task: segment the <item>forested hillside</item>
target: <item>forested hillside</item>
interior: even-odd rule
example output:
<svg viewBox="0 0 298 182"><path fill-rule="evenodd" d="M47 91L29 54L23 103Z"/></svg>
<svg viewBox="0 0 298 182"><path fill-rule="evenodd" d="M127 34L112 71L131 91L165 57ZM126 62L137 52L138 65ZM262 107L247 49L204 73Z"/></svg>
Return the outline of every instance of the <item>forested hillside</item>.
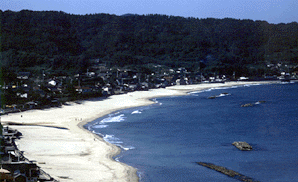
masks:
<svg viewBox="0 0 298 182"><path fill-rule="evenodd" d="M294 22L289 24L270 24L264 21L241 20L231 19L216 19L210 18L206 19L188 18L160 15L127 15L119 16L106 14L80 15L73 15L62 12L41 12L25 10L19 12L5 11L0 11L1 25L1 41L0 46L2 68L7 72L31 68L40 69L64 70L71 72L83 71L87 69L90 59L98 59L103 62L107 63L111 66L116 65L120 66L131 65L143 65L147 63L154 63L166 65L172 67L184 67L195 72L201 65L204 72L215 72L219 74L231 75L235 72L240 75L253 75L274 74L274 69L268 69L267 65L281 63L289 65L294 69L298 62L298 23Z"/></svg>

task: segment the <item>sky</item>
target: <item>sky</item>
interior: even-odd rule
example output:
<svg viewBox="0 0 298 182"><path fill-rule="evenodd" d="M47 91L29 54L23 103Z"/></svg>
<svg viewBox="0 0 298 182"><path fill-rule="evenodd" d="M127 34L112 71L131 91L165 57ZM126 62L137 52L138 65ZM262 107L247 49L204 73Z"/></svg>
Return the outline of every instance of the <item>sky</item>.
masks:
<svg viewBox="0 0 298 182"><path fill-rule="evenodd" d="M62 11L66 13L83 15L88 14L106 13L109 14L121 15L129 13L142 15L153 14L171 15L176 16L202 18L230 18L241 19L264 20L270 23L278 24L279 23L285 23L298 22L298 0L0 0L0 8L3 12L4 10L19 11L25 9L37 11L48 11L52 10L57 11Z"/></svg>

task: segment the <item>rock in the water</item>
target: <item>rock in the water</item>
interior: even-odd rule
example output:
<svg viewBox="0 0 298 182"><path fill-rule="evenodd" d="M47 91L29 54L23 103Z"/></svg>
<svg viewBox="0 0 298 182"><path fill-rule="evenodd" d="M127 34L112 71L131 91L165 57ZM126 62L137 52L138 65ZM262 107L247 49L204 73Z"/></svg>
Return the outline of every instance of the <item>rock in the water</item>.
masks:
<svg viewBox="0 0 298 182"><path fill-rule="evenodd" d="M247 151L252 150L252 146L247 143L248 142L244 142L238 141L240 142L233 142L232 145L234 145L236 147L240 150L246 150Z"/></svg>
<svg viewBox="0 0 298 182"><path fill-rule="evenodd" d="M229 95L231 94L224 92L226 93L222 93L219 95L209 96L208 99L215 99L215 98Z"/></svg>
<svg viewBox="0 0 298 182"><path fill-rule="evenodd" d="M257 101L255 104L257 105L265 103L267 101Z"/></svg>
<svg viewBox="0 0 298 182"><path fill-rule="evenodd" d="M215 96L212 96L208 97L208 99L215 99L217 97Z"/></svg>
<svg viewBox="0 0 298 182"><path fill-rule="evenodd" d="M249 103L241 105L241 107L251 107L255 105L251 103Z"/></svg>

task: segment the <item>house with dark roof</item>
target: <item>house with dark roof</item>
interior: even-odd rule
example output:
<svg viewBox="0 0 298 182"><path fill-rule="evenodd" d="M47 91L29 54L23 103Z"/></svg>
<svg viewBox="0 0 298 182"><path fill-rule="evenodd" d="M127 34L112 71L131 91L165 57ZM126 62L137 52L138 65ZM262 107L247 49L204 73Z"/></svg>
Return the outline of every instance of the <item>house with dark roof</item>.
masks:
<svg viewBox="0 0 298 182"><path fill-rule="evenodd" d="M25 80L30 79L28 78L32 75L31 74L30 72L18 72L17 74L17 78L23 80Z"/></svg>

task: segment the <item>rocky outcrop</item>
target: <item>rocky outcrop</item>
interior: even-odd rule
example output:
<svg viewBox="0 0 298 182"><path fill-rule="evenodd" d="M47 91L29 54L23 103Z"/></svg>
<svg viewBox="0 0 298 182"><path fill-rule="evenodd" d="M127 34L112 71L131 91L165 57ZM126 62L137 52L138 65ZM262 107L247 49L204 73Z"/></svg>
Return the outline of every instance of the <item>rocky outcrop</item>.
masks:
<svg viewBox="0 0 298 182"><path fill-rule="evenodd" d="M258 102L252 103L242 104L241 107L250 107L260 104L266 103L266 101L256 101Z"/></svg>
<svg viewBox="0 0 298 182"><path fill-rule="evenodd" d="M241 107L251 107L255 105L252 103L249 103L241 105Z"/></svg>
<svg viewBox="0 0 298 182"><path fill-rule="evenodd" d="M254 104L259 104L266 103L266 101L258 101Z"/></svg>
<svg viewBox="0 0 298 182"><path fill-rule="evenodd" d="M225 93L221 93L220 95L209 96L208 99L214 99L218 97L221 97L231 95L229 93L223 92Z"/></svg>
<svg viewBox="0 0 298 182"><path fill-rule="evenodd" d="M239 141L237 142L233 142L232 145L233 145L239 149L240 150L248 151L252 150L252 146L250 145L246 142L243 142Z"/></svg>
<svg viewBox="0 0 298 182"><path fill-rule="evenodd" d="M208 97L208 99L215 99L217 97L215 96L212 96Z"/></svg>

